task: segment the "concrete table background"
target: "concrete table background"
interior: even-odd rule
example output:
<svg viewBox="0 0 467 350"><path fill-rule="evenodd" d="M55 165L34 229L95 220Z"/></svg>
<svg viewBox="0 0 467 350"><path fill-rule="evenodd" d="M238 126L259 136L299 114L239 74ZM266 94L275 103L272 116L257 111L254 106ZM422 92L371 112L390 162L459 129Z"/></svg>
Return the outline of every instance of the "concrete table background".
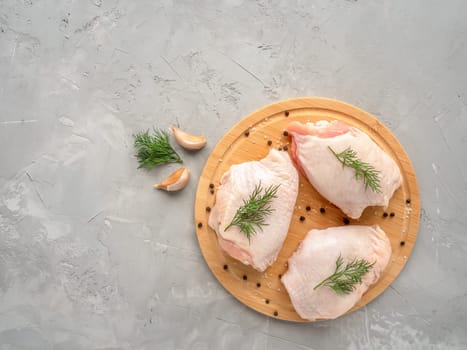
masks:
<svg viewBox="0 0 467 350"><path fill-rule="evenodd" d="M467 345L467 214L467 75L465 65L467 61L467 3L463 1L234 1L169 1L95 0L69 1L1 0L0 5L0 349L466 349ZM310 324L292 324L265 317L240 304L215 281L200 254L193 224L193 205L197 179L207 157L219 138L241 117L270 102L296 96L322 96L341 99L365 109L384 122L405 146L417 171L422 199L422 218L417 244L405 269L389 289L369 306L337 320ZM195 155L180 151L193 176L189 185L183 192L169 196L150 187L176 168L168 165L149 172L138 170L133 154L132 133L155 126L166 127L173 123L208 137L209 146Z"/></svg>

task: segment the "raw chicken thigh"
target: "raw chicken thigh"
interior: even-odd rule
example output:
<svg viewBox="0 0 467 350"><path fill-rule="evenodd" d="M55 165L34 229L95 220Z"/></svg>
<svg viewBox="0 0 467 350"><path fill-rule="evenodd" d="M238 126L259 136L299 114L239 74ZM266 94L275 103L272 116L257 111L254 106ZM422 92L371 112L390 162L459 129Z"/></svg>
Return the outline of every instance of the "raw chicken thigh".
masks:
<svg viewBox="0 0 467 350"><path fill-rule="evenodd" d="M315 229L310 231L297 250L288 261L288 271L283 275L281 280L288 292L293 305L300 317L310 320L333 319L343 314L353 307L372 284L376 283L389 262L391 254L391 246L386 234L377 226L343 226L319 230ZM348 294L338 294L328 286L323 285L316 289L313 288L335 272L337 258L342 257L344 265L355 259L364 259L370 263L375 263L368 272L363 276L361 284L356 284L354 290Z"/></svg>
<svg viewBox="0 0 467 350"><path fill-rule="evenodd" d="M288 231L298 192L298 174L290 158L286 152L280 152L273 149L267 156L259 161L252 161L234 165L222 176L216 197L216 202L209 218L209 226L216 231L220 247L230 255L245 264L249 265L262 272L275 261L284 241ZM238 208L242 206L259 183L264 188L271 186L279 185L277 192L277 197L270 202L270 206L273 212L265 218L267 224L256 231L249 241L245 234L241 232L238 226L232 226L225 232L226 227L231 223Z"/></svg>
<svg viewBox="0 0 467 350"><path fill-rule="evenodd" d="M367 134L356 128L339 121L322 121L304 124L295 121L288 124L286 129L292 136L292 155L300 170L320 194L338 207L351 218L358 219L366 207L375 205L387 207L389 200L402 183L402 178L400 170L395 161L376 144ZM349 148L355 152L358 159L370 165L378 172L379 182L379 191L373 190L365 185L363 178L357 179L355 175L355 169L343 165L341 161L333 154L329 147L338 154Z"/></svg>

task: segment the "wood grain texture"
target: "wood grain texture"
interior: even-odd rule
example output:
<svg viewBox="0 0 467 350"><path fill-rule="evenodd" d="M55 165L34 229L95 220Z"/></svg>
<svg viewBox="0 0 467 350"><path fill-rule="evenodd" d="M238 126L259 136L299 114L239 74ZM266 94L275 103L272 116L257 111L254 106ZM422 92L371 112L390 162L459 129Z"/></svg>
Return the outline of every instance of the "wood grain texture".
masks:
<svg viewBox="0 0 467 350"><path fill-rule="evenodd" d="M262 274L225 254L218 245L215 232L208 226L209 208L214 207L216 190L222 175L234 164L260 159L266 156L272 146L290 152L290 137L283 135L285 125L293 119L302 122L324 120L341 120L364 131L383 149L397 161L403 175L403 184L396 192L391 200L388 208L374 207L367 208L359 220L349 219L350 223L366 225L379 224L389 237L393 251L390 263L378 282L369 289L362 298L349 312L356 310L370 302L382 293L395 279L406 264L416 240L420 216L420 197L415 173L409 158L404 149L393 134L379 121L361 109L336 100L321 98L297 98L271 104L247 116L234 126L216 145L206 163L199 180L196 196L194 216L197 236L202 253L211 271L223 286L242 303L263 314L283 320L303 322L310 322L300 318L294 309L285 288L281 283L280 278L287 269L287 261L310 229L344 225L345 215L337 208L326 200L300 175L299 193L286 240L275 263ZM320 208L324 208L326 213L321 213ZM300 221L301 216L305 217L305 221Z"/></svg>

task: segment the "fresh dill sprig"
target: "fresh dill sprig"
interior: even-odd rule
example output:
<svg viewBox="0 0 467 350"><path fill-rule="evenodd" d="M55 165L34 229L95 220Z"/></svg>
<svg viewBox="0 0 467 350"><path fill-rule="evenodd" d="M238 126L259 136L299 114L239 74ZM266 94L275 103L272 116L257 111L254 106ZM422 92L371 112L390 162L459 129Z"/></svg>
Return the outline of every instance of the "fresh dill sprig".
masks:
<svg viewBox="0 0 467 350"><path fill-rule="evenodd" d="M364 275L368 273L375 263L376 262L370 263L364 259L359 259L355 258L349 263L343 266L343 259L340 254L336 261L336 265L335 272L314 287L314 290L322 286L326 286L331 288L338 294L349 294L354 290L357 283L361 283Z"/></svg>
<svg viewBox="0 0 467 350"><path fill-rule="evenodd" d="M328 148L340 162L342 163L343 167L346 166L355 169L355 176L356 180L363 179L366 190L369 187L375 192L381 193L380 181L379 176L379 171L375 169L372 165L358 159L356 152L349 146L343 151L339 153L335 152L329 145Z"/></svg>
<svg viewBox="0 0 467 350"><path fill-rule="evenodd" d="M173 162L181 163L183 162L179 155L175 151L170 144L168 133L160 129L154 129L153 135L149 134L149 131L141 132L132 136L134 136L134 146L136 149L136 154L139 164L139 168L151 169L159 165L167 163L175 163Z"/></svg>
<svg viewBox="0 0 467 350"><path fill-rule="evenodd" d="M275 210L269 206L272 199L277 198L277 192L280 185L272 185L264 189L263 188L260 182L254 189L247 200L243 199L243 205L239 207L232 221L225 229L225 231L234 226L238 226L241 232L243 232L250 242L252 236L256 234L256 230L268 225L266 222L266 217L270 215Z"/></svg>

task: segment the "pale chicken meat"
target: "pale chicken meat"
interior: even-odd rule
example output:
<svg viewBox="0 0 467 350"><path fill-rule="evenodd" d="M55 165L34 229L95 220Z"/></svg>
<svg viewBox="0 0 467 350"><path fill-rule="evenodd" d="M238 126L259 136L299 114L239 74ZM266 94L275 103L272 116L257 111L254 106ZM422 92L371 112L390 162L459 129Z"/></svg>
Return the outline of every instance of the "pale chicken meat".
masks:
<svg viewBox="0 0 467 350"><path fill-rule="evenodd" d="M391 255L391 248L390 243L384 231L377 226L341 226L320 230L314 229L309 232L296 251L288 260L288 271L283 275L281 280L287 290L296 312L304 319L313 320L334 319L344 314L353 307L372 284L376 283L389 263ZM364 259L373 265L369 271L362 277L362 283L357 283L353 291L348 294L339 294L329 286L323 285L315 289L321 282L333 274L336 268L336 261L340 255L345 265L355 259Z"/></svg>
<svg viewBox="0 0 467 350"><path fill-rule="evenodd" d="M340 121L320 121L315 123L309 122L305 124L295 121L288 124L286 129L292 137L292 156L299 169L321 195L341 209L349 218L358 219L367 206L380 206L387 207L390 199L403 182L400 170L395 161L384 151L365 133L357 128ZM355 169L350 166L344 166L332 151L339 154L347 150L352 150L359 161L371 166L377 174L379 188L375 190L365 184L363 176L357 179Z"/></svg>
<svg viewBox="0 0 467 350"><path fill-rule="evenodd" d="M275 261L288 232L289 227L298 192L298 174L290 158L286 152L280 152L273 149L266 157L258 161L252 161L234 165L222 176L216 195L216 202L209 217L209 226L215 230L220 247L231 256L245 264L250 265L259 271L263 271ZM265 217L265 225L256 229L256 233L248 239L238 226L232 226L226 229L232 221L239 207L240 208L259 184L263 188L279 185L276 196L269 204L272 213Z"/></svg>

